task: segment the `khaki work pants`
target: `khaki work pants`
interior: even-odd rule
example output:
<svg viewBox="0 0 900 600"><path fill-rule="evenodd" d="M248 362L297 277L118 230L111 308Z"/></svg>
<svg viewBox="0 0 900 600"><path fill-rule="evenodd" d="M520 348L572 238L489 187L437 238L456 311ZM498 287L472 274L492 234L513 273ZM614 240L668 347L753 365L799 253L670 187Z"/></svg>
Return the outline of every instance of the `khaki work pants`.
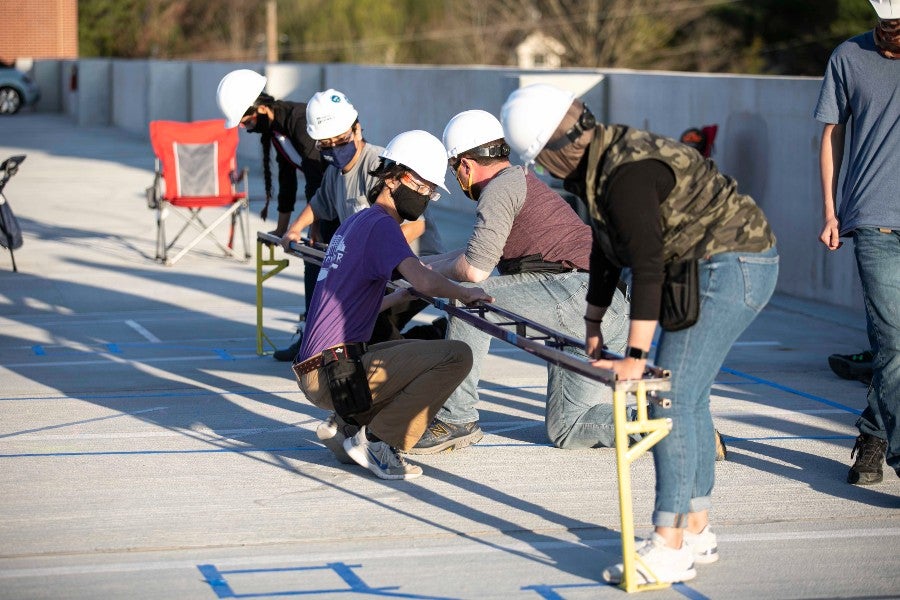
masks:
<svg viewBox="0 0 900 600"><path fill-rule="evenodd" d="M365 368L372 396L373 408L355 419L367 426L372 433L398 450L408 450L416 444L444 402L472 368L472 352L464 342L445 340L395 340L372 345L361 359ZM300 386L312 404L326 410L334 410L327 382L322 369L302 375Z"/></svg>

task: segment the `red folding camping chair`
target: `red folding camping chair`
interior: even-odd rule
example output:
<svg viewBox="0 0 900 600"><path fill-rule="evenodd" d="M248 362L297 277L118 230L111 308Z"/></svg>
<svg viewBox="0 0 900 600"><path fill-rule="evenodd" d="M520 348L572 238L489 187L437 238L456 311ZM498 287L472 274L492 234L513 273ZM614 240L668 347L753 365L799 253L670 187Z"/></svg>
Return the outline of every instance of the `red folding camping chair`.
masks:
<svg viewBox="0 0 900 600"><path fill-rule="evenodd" d="M156 259L171 266L206 238L212 241L228 256L240 258L234 249L235 225L240 227L245 260L250 258L249 222L248 169L237 171L236 156L238 141L238 128L226 129L224 118L193 122L151 121L149 127L151 143L156 157L156 172L153 185L147 189L148 206L157 211L157 236ZM167 241L166 219L175 213L185 221L171 241ZM169 252L190 227L199 233L170 258ZM223 243L216 234L216 228L230 219L227 242ZM225 208L208 226L201 217L201 212L209 216L209 209ZM241 192L237 186L243 181Z"/></svg>

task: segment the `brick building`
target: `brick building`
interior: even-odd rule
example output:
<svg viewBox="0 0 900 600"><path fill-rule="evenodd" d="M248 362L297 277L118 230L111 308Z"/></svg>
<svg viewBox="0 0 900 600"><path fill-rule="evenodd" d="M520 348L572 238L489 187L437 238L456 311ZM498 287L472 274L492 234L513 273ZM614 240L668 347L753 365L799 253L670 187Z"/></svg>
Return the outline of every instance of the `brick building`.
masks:
<svg viewBox="0 0 900 600"><path fill-rule="evenodd" d="M30 0L23 2L19 0L0 0L0 13L3 17L0 21L0 61L12 62L19 58L50 59L78 58L78 21L77 0Z"/></svg>

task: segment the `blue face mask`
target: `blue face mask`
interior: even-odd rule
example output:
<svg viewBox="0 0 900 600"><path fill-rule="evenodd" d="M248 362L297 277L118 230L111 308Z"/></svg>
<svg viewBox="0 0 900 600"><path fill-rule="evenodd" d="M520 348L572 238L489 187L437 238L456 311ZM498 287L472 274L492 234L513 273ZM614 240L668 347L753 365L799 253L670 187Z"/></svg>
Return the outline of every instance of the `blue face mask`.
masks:
<svg viewBox="0 0 900 600"><path fill-rule="evenodd" d="M320 152L324 160L342 170L353 160L357 152L357 147L353 140L350 142L333 147L320 149Z"/></svg>

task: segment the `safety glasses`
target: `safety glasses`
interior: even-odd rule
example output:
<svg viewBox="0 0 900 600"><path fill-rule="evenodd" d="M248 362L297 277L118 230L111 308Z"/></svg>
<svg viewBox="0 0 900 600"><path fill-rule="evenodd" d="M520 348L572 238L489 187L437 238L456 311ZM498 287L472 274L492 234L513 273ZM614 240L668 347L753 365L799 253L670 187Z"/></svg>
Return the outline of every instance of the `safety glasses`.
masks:
<svg viewBox="0 0 900 600"><path fill-rule="evenodd" d="M427 195L432 200L436 200L440 197L440 193L436 191L437 186L426 182L421 181L412 176L409 172L407 172L400 176L400 181L413 190L422 195Z"/></svg>
<svg viewBox="0 0 900 600"><path fill-rule="evenodd" d="M321 150L344 145L353 141L353 128L343 135L316 141L315 144L317 149Z"/></svg>

